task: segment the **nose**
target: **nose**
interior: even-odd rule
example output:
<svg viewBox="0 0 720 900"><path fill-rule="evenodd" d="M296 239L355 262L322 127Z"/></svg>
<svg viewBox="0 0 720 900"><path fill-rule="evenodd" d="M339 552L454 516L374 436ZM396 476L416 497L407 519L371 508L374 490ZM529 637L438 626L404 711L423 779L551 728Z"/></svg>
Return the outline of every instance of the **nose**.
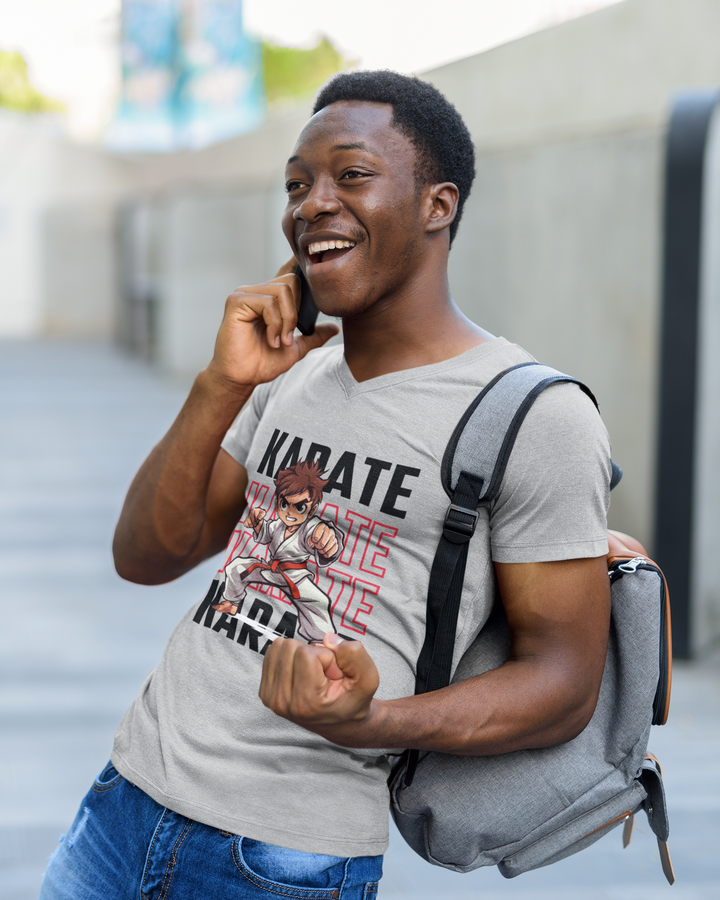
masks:
<svg viewBox="0 0 720 900"><path fill-rule="evenodd" d="M293 211L293 219L311 222L324 215L334 215L340 210L340 203L336 195L334 183L331 178L323 178L315 181L303 199Z"/></svg>

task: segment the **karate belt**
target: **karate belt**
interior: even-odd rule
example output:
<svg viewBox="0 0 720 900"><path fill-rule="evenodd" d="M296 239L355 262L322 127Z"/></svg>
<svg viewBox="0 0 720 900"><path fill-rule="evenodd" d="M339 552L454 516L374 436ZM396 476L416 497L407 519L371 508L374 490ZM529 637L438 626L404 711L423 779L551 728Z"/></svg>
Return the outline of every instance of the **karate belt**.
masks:
<svg viewBox="0 0 720 900"><path fill-rule="evenodd" d="M305 569L310 575L309 571L304 563L296 563L288 561L284 562L274 560L271 564L263 561L257 561L244 571L248 574L259 568L265 571L271 571L279 574L284 578L291 597L296 600L300 599L300 594L296 585L289 577L286 573L286 570L292 570Z"/></svg>

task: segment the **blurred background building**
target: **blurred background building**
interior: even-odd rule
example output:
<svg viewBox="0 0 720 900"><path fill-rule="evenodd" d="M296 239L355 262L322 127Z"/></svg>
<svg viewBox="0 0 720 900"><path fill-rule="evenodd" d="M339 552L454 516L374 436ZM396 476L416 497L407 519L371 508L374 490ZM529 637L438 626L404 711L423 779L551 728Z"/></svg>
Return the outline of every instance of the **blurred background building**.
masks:
<svg viewBox="0 0 720 900"><path fill-rule="evenodd" d="M625 480L614 496L610 525L638 536L651 550L659 549L658 520L663 489L659 438L668 409L661 377L666 364L663 350L666 168L671 119L680 95L704 97L708 116L701 143L701 229L695 266L700 284L693 308L701 341L678 359L698 376L683 404L692 404L690 456L676 462L687 473L681 487L690 499L683 532L685 567L673 584L688 612L681 653L692 655L720 638L720 583L712 549L720 539L720 480L715 462L720 456L720 377L713 363L712 343L720 337L720 193L720 119L713 112L720 79L720 4L714 0L624 0L592 3L545 3L547 20L526 20L529 34L422 72L457 105L474 135L479 173L451 258L451 287L460 307L483 326L522 344L537 357L586 381L597 394ZM20 338L44 335L114 341L176 376L189 377L208 362L226 295L237 285L269 277L288 255L278 222L284 203L282 172L289 150L307 118L313 91L333 72L353 64L355 50L324 40L293 48L252 36L244 27L241 0L125 0L113 40L122 77L113 114L84 143L69 138L60 106L31 87L17 52L0 54L0 304L0 336ZM415 3L406 7L427 31L443 28L438 5ZM456 56L463 51L472 22L454 18ZM390 35L399 46L409 41L409 29ZM303 22L290 21L304 41Z"/></svg>

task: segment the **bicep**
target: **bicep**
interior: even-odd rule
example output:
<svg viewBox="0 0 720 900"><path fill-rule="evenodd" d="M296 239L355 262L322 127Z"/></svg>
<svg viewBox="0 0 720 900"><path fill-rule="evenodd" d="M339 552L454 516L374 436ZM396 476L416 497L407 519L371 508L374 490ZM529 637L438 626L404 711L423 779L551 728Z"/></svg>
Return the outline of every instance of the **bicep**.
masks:
<svg viewBox="0 0 720 900"><path fill-rule="evenodd" d="M610 590L605 556L548 562L495 565L500 593L512 636L511 659L520 662L526 661L541 665L558 691L566 695L573 704L594 708L603 674L608 641L610 614Z"/></svg>

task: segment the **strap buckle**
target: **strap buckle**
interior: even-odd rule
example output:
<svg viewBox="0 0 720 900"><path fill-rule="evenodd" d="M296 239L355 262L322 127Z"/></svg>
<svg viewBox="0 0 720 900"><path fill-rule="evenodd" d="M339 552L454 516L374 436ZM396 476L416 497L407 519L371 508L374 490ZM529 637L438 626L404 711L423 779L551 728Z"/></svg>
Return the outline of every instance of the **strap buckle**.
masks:
<svg viewBox="0 0 720 900"><path fill-rule="evenodd" d="M447 511L443 525L443 534L446 539L453 543L464 543L468 542L474 533L479 515L477 511L454 504L450 504Z"/></svg>

